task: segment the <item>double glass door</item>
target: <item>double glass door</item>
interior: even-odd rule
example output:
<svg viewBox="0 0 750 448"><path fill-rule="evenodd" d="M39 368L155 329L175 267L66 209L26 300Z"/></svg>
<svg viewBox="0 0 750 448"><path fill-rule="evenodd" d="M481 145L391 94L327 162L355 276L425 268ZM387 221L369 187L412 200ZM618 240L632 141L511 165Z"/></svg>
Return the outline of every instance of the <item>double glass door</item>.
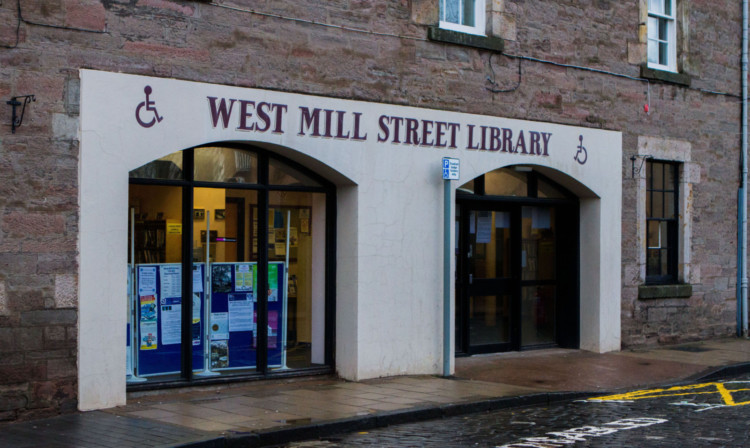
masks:
<svg viewBox="0 0 750 448"><path fill-rule="evenodd" d="M560 281L560 273L568 268L561 268L559 210L556 206L467 202L458 204L457 225L458 233L456 295L456 351L467 353L483 353L560 345L564 345L560 324L569 321L559 304L572 302L566 283Z"/></svg>

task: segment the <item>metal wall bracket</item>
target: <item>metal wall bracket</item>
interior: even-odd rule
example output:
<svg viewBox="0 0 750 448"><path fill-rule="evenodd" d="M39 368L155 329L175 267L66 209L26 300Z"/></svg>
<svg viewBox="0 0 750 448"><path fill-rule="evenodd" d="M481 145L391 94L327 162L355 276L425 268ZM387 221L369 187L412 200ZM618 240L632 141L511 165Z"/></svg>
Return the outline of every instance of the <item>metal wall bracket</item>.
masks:
<svg viewBox="0 0 750 448"><path fill-rule="evenodd" d="M635 176L640 174L647 159L653 159L653 156L649 155L634 155L630 157L632 165L632 178L635 178ZM640 163L636 169L636 161L640 158L642 159Z"/></svg>
<svg viewBox="0 0 750 448"><path fill-rule="evenodd" d="M16 96L11 98L11 100L5 103L12 106L12 121L11 125L12 129L12 133L14 134L16 128L21 126L23 119L25 111L26 105L31 102L35 102L35 95L24 95L20 96ZM17 113L17 107L22 106L20 117ZM19 101L21 99L24 101Z"/></svg>

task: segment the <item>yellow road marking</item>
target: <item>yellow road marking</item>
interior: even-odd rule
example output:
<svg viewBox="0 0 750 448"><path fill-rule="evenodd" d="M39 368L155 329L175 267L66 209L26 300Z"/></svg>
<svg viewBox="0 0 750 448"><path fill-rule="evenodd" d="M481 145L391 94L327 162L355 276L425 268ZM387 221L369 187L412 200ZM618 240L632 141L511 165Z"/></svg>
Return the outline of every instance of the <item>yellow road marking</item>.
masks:
<svg viewBox="0 0 750 448"><path fill-rule="evenodd" d="M655 389L634 391L626 393L594 398L590 398L589 401L620 401L631 400L652 399L666 397L691 395L712 394L719 394L724 402L726 406L741 406L750 404L750 401L736 402L732 393L750 391L750 388L732 389L728 389L724 383L715 382L707 383L682 386L676 386L664 389ZM714 389L706 391L698 391L701 389Z"/></svg>

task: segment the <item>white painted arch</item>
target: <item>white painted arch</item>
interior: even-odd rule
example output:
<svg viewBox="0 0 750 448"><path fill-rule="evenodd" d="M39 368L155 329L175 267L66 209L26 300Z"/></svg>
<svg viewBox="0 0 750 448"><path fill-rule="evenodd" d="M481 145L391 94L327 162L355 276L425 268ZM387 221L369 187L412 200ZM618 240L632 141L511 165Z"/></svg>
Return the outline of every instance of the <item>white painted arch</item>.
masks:
<svg viewBox="0 0 750 448"><path fill-rule="evenodd" d="M440 176L443 156L461 159L461 179L452 188L485 172L508 165L529 164L563 173L595 194L581 195L581 347L599 352L619 349L621 188L622 168L621 134L617 132L402 106L344 100L315 96L87 70L82 70L79 184L80 229L79 242L79 408L83 410L115 406L125 403L125 376L126 270L128 171L177 150L216 142L253 142L300 162L337 184L336 370L342 377L353 380L403 374L434 374L442 372L442 225L443 181ZM281 133L242 129L236 109L225 127L211 118L210 97L286 106ZM382 117L415 119L436 144L436 123L455 123L455 147L383 141ZM300 133L302 108L326 110L343 114L341 137L312 136L310 129ZM506 129L515 136L509 151L472 149L469 129L478 137L483 126L489 135L491 128ZM152 87L151 100L164 120L146 129L135 120L136 107L144 100L144 86ZM585 165L576 161L575 155L583 145L588 151ZM535 155L523 154L534 138L537 143ZM519 147L520 134L530 143ZM542 155L542 134L547 141ZM356 116L360 126L355 133Z"/></svg>

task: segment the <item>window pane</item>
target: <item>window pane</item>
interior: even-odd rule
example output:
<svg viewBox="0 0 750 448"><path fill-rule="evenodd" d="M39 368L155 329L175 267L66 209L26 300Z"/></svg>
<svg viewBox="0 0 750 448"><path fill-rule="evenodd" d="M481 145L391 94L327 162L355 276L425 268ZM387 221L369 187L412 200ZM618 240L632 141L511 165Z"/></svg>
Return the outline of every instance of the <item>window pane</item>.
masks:
<svg viewBox="0 0 750 448"><path fill-rule="evenodd" d="M457 191L461 192L474 194L475 192L475 183L473 179L472 180L464 184L457 188Z"/></svg>
<svg viewBox="0 0 750 448"><path fill-rule="evenodd" d="M675 195L672 191L664 194L664 199L665 213L664 217L670 219L675 219Z"/></svg>
<svg viewBox="0 0 750 448"><path fill-rule="evenodd" d="M658 41L648 39L648 62L658 64L659 62L659 56Z"/></svg>
<svg viewBox="0 0 750 448"><path fill-rule="evenodd" d="M541 344L547 344L555 342L556 321L555 317L556 311L556 290L555 286L550 285L548 286L538 286L522 287L522 293L521 312L522 316L521 329L522 327L521 344L523 347Z"/></svg>
<svg viewBox="0 0 750 448"><path fill-rule="evenodd" d="M651 193L652 195L652 208L650 218L664 218L664 210L663 205L664 197L664 193L657 191L655 191Z"/></svg>
<svg viewBox="0 0 750 448"><path fill-rule="evenodd" d="M524 197L528 195L527 177L525 172L519 172L509 169L500 169L485 174L485 195L514 196Z"/></svg>
<svg viewBox="0 0 750 448"><path fill-rule="evenodd" d="M269 195L268 252L269 262L283 267L288 260L288 271L285 276L283 268L279 270L280 282L287 287L278 291L278 301L286 300L286 314L273 315L269 312L269 348L272 342L271 334L277 334L277 344L285 344L287 349L284 358L276 360L269 355L269 367L274 368L302 368L325 364L325 263L321 262L325 259L326 194L318 193L286 192L272 191ZM269 301L269 310L273 303Z"/></svg>
<svg viewBox="0 0 750 448"><path fill-rule="evenodd" d="M663 3L664 13L666 15L672 16L672 6L673 0L662 0L660 1Z"/></svg>
<svg viewBox="0 0 750 448"><path fill-rule="evenodd" d="M660 243L661 248L669 248L669 243L668 232L669 222L667 221L662 221L659 223Z"/></svg>
<svg viewBox="0 0 750 448"><path fill-rule="evenodd" d="M668 275L669 271L669 254L668 249L663 249L661 250L660 259L661 263L660 267L660 271L661 275Z"/></svg>
<svg viewBox="0 0 750 448"><path fill-rule="evenodd" d="M654 17L649 17L648 20L647 28L648 38L650 40L657 40L658 38L658 19Z"/></svg>
<svg viewBox="0 0 750 448"><path fill-rule="evenodd" d="M443 5L444 5L443 16L443 20L447 22L456 23L460 23L460 0L444 0Z"/></svg>
<svg viewBox="0 0 750 448"><path fill-rule="evenodd" d="M537 198L566 198L565 194L559 189L543 179L539 178L538 181L538 187Z"/></svg>
<svg viewBox="0 0 750 448"><path fill-rule="evenodd" d="M257 155L252 152L232 148L216 147L205 147L195 149L195 181L239 183L258 183L257 170Z"/></svg>
<svg viewBox="0 0 750 448"><path fill-rule="evenodd" d="M661 263L660 262L660 250L656 249L649 249L647 252L647 276L659 276Z"/></svg>
<svg viewBox="0 0 750 448"><path fill-rule="evenodd" d="M673 164L666 164L665 167L664 179L665 185L665 191L675 191L675 176L676 166Z"/></svg>
<svg viewBox="0 0 750 448"><path fill-rule="evenodd" d="M646 213L647 217L651 217L652 215L652 208L651 210L652 204L652 199L651 201L652 192L648 191L646 193Z"/></svg>
<svg viewBox="0 0 750 448"><path fill-rule="evenodd" d="M648 221L647 226L647 245L649 249L657 248L661 247L660 241L659 228L659 221Z"/></svg>
<svg viewBox="0 0 750 448"><path fill-rule="evenodd" d="M556 244L555 225L555 209L548 207L522 207L522 280L553 280L556 276L556 259L555 248Z"/></svg>
<svg viewBox="0 0 750 448"><path fill-rule="evenodd" d="M290 167L286 164L274 159L269 159L269 184L274 185L319 187L321 186L318 182L296 170Z"/></svg>
<svg viewBox="0 0 750 448"><path fill-rule="evenodd" d="M663 190L664 188L663 174L664 170L664 164L660 163L652 163L652 170L653 180L651 185L651 189L658 190Z"/></svg>
<svg viewBox="0 0 750 448"><path fill-rule="evenodd" d="M463 19L462 24L468 26L475 26L475 0L463 0Z"/></svg>
<svg viewBox="0 0 750 448"><path fill-rule="evenodd" d="M129 382L148 380L160 381L182 378L182 354L181 309L184 304L182 286L182 187L153 186L149 185L129 185L129 245L128 314L127 373ZM203 345L193 348L193 355L200 356Z"/></svg>
<svg viewBox="0 0 750 448"><path fill-rule="evenodd" d="M649 12L656 13L664 13L664 1L666 0L649 0L648 3L648 8Z"/></svg>
<svg viewBox="0 0 750 448"><path fill-rule="evenodd" d="M212 373L221 375L246 374L255 371L257 364L257 314L258 299L255 295L257 288L257 259L253 258L248 242L251 234L250 208L257 207L257 191L235 190L219 188L194 188L193 240L193 261L196 268L211 275L200 296L202 309L208 309L209 313L202 318L208 320L203 328L209 328L210 342L202 341L209 344L207 364ZM204 355L201 351L199 371L203 371ZM269 344L269 357L275 351ZM274 307L269 301L269 310ZM275 286L269 283L269 288Z"/></svg>
<svg viewBox="0 0 750 448"><path fill-rule="evenodd" d="M661 41L667 41L668 39L668 27L669 25L667 20L665 19L659 19L658 22L659 27L658 30L658 39Z"/></svg>
<svg viewBox="0 0 750 448"><path fill-rule="evenodd" d="M157 179L180 180L185 179L182 171L183 163L183 153L180 151L151 162L134 170L129 173L129 178L152 179Z"/></svg>

